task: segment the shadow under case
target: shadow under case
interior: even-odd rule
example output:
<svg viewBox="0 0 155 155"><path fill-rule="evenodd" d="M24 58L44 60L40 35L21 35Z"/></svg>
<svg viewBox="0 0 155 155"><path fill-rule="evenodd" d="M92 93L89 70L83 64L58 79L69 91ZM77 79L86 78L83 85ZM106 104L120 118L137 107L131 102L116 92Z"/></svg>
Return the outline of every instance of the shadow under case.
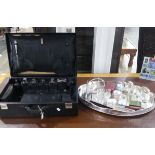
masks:
<svg viewBox="0 0 155 155"><path fill-rule="evenodd" d="M55 115L76 115L78 112L78 102L76 80L77 82L76 55L76 49L75 42L76 38L75 34L69 33L43 33L39 34L31 33L11 34L7 33L6 36L7 47L10 69L11 77L3 82L0 88L0 117L27 117L42 116L40 117Z"/></svg>

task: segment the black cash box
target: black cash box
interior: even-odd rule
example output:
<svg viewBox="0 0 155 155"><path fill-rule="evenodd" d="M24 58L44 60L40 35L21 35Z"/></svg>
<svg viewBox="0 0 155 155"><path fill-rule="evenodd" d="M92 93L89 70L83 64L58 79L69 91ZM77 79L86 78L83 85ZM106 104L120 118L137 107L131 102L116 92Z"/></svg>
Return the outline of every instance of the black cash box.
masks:
<svg viewBox="0 0 155 155"><path fill-rule="evenodd" d="M76 115L78 111L77 79L76 58L76 47L75 43L76 39L76 35L73 33L43 33L39 34L33 33L18 33L14 34L8 33L6 35L6 39L9 62L10 70L11 77L3 82L0 87L0 117L37 117L41 116L41 118L48 116L57 115Z"/></svg>

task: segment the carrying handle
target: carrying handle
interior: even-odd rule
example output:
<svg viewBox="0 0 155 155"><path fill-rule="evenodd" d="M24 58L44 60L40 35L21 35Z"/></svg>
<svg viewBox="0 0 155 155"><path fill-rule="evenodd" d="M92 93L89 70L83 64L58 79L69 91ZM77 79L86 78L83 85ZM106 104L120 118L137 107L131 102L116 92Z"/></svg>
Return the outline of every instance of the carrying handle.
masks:
<svg viewBox="0 0 155 155"><path fill-rule="evenodd" d="M30 106L25 106L26 111L33 114L36 114L40 112L38 108L36 109L34 109Z"/></svg>
<svg viewBox="0 0 155 155"><path fill-rule="evenodd" d="M48 106L42 106L42 108L39 104L36 108L37 109L34 109L30 106L25 106L26 111L33 114L40 114L41 118L42 121L44 118L44 111L47 107L48 109Z"/></svg>

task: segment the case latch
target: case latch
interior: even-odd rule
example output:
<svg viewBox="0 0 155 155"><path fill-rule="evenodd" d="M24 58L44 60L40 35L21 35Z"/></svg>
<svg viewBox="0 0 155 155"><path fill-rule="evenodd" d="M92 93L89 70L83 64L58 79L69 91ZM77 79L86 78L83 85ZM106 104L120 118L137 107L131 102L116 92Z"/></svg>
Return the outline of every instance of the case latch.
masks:
<svg viewBox="0 0 155 155"><path fill-rule="evenodd" d="M72 103L65 103L65 108L68 109L72 109Z"/></svg>
<svg viewBox="0 0 155 155"><path fill-rule="evenodd" d="M8 110L8 108L7 104L2 104L1 102L0 106L1 110Z"/></svg>

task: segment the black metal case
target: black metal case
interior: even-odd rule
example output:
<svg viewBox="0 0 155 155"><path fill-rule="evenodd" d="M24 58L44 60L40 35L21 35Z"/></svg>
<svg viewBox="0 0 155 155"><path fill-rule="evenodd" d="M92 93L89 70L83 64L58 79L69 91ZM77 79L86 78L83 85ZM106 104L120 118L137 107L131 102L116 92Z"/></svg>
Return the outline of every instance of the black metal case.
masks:
<svg viewBox="0 0 155 155"><path fill-rule="evenodd" d="M28 117L41 116L42 119L44 116L57 115L73 115L77 114L78 110L77 86L76 85L77 78L76 59L76 47L75 42L76 38L74 33L49 33L45 34L43 33L39 34L31 33L19 33L17 34L6 34L6 38L11 77L2 84L0 88L0 117Z"/></svg>

